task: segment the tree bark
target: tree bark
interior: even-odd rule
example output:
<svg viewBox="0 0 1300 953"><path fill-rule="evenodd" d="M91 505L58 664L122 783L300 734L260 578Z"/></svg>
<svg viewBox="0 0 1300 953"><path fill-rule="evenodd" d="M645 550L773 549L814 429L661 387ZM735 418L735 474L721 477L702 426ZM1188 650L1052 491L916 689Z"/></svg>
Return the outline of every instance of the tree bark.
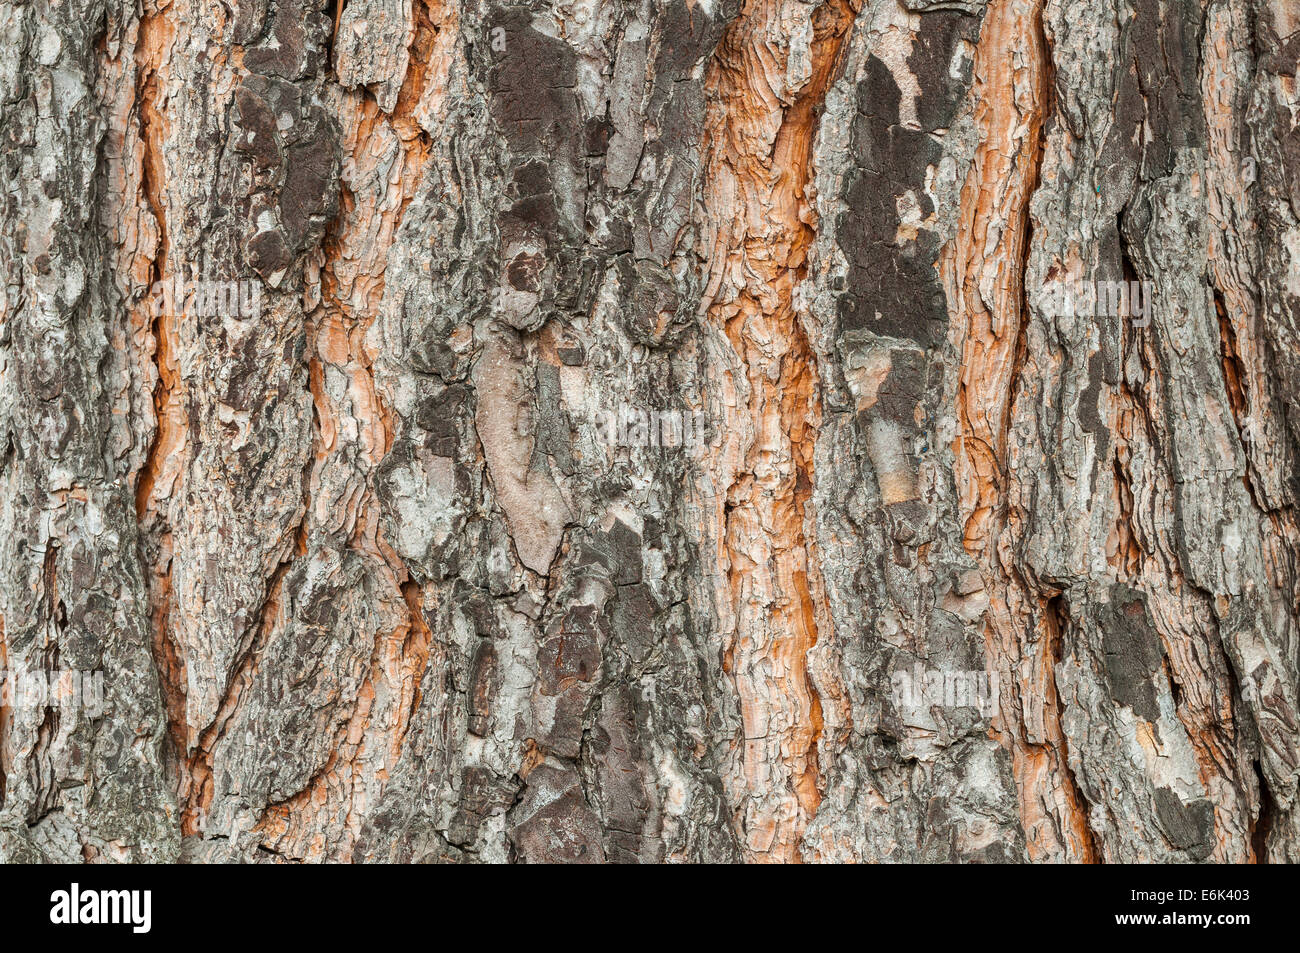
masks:
<svg viewBox="0 0 1300 953"><path fill-rule="evenodd" d="M275 0L0 0L0 664L8 683L43 675L48 691L0 696L0 859L9 861L964 862L1287 862L1300 860L1300 610L1297 451L1300 446L1300 0ZM53 690L62 673L102 677L102 702Z"/></svg>

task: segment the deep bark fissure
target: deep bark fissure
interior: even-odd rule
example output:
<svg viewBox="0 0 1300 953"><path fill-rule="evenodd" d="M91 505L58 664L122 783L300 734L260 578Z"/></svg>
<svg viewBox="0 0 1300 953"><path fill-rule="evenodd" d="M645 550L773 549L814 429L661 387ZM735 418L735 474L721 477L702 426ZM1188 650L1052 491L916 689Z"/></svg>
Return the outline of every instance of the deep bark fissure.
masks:
<svg viewBox="0 0 1300 953"><path fill-rule="evenodd" d="M1252 819L1250 831L1252 862L1259 864L1268 864L1269 860L1267 847L1269 834L1273 826L1277 808L1257 759L1252 764L1259 793L1260 803L1258 813Z"/></svg>
<svg viewBox="0 0 1300 953"><path fill-rule="evenodd" d="M1070 761L1068 738L1062 726L1063 706L1058 687L1054 687L1052 709L1055 720L1055 732L1061 743L1061 761L1067 786L1067 796L1084 837L1079 858L1082 863L1099 864L1104 862L1102 845L1091 823L1092 807L1080 784ZM1069 627L1069 614L1063 596L1057 595L1050 598L1045 605L1050 643L1047 654L1056 664L1062 660L1064 640Z"/></svg>
<svg viewBox="0 0 1300 953"><path fill-rule="evenodd" d="M186 660L171 631L172 581L169 531L163 501L155 495L160 474L185 442L184 392L175 350L177 335L172 295L155 298L161 283L174 277L168 273L170 245L166 199L168 184L164 150L168 121L158 105L166 61L175 32L169 8L148 12L149 2L140 20L134 52L135 90L133 110L143 148L139 168L141 199L156 223L158 238L148 273L150 293L137 307L154 307L151 327L154 349L151 359L158 380L153 389L154 434L140 470L135 475L135 511L140 532L142 564L150 568L145 590L150 594L151 652L156 663L178 774L188 756ZM156 560L149 557L156 546ZM183 307L183 300L175 302L175 307ZM178 787L185 782L177 776Z"/></svg>

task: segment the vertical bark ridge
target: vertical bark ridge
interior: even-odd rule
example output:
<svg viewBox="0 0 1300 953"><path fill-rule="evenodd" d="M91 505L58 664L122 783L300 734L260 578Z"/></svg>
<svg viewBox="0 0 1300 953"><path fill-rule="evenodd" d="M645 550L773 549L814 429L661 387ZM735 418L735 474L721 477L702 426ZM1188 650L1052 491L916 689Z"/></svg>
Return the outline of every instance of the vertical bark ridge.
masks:
<svg viewBox="0 0 1300 953"><path fill-rule="evenodd" d="M106 236L102 214L117 203L101 176L122 170L122 142L130 107L122 103L131 70L130 14L116 17L94 0L50 7L20 6L5 9L0 127L6 136L0 159L4 195L0 236L0 469L6 487L0 505L0 615L4 616L5 691L15 690L14 677L54 678L55 686L14 698L5 714L4 803L0 808L0 855L29 862L160 860L176 850L161 752L167 722L149 656L149 611L140 566L131 481L145 427L135 415L142 406L122 292L136 290L113 273L121 258L113 241L144 238L129 220ZM106 673L102 711L68 698L62 672ZM139 190L133 187L120 198L133 205Z"/></svg>
<svg viewBox="0 0 1300 953"><path fill-rule="evenodd" d="M960 429L953 446L965 548L979 562L990 600L984 629L990 664L1002 689L998 735L1011 750L1030 859L1092 858L1085 803L1072 781L1062 736L1053 670L1054 638L1062 638L1050 603L1057 591L1037 586L1004 557L1005 548L1019 532L1026 516L1011 494L1007 435L1020 375L1030 372L1021 342L1031 197L1037 185L1042 152L1042 132L1050 106L1049 66L1040 0L992 0L985 15L975 56L974 118L981 137L962 192L958 236L943 253L941 267L953 307L961 358L956 410Z"/></svg>
<svg viewBox="0 0 1300 953"><path fill-rule="evenodd" d="M1262 533L1264 568L1285 607L1278 610L1293 621L1300 601L1300 529L1295 508L1295 486L1284 476L1297 470L1295 442L1288 436L1287 389L1278 369L1286 366L1285 345L1270 336L1266 273L1269 195L1260 195L1267 173L1255 155L1266 154L1266 141L1253 135L1246 119L1268 65L1267 46L1256 37L1267 32L1263 22L1244 0L1219 0L1207 6L1200 77L1200 92L1207 123L1208 170L1206 196L1210 223L1207 252L1224 390L1241 450L1243 481L1260 524L1271 530ZM1278 807L1256 761L1239 782L1245 804L1258 800L1250 821L1250 855L1257 862L1268 862L1268 833L1274 826L1267 812ZM1203 714L1198 735L1213 737L1218 721L1230 722L1235 713L1228 705L1227 717L1216 720L1210 710ZM1296 6L1272 11L1293 30Z"/></svg>
<svg viewBox="0 0 1300 953"><path fill-rule="evenodd" d="M419 688L434 642L424 616L424 590L385 539L375 481L377 470L392 448L398 425L375 375L375 346L368 335L384 304L385 269L407 209L420 190L432 142L420 121L433 106L425 97L429 77L445 66L445 31L455 31L455 6L420 1L412 5L407 64L390 111L366 88L337 92L332 96L344 156L340 210L323 240L318 270L320 298L307 323L310 380L317 421L314 459L308 482L310 499L305 526L303 555L310 559L337 547L342 539L400 599L396 628L377 633L364 679L347 721L338 727L328 760L297 793L269 804L254 828L265 847L289 857L316 861L349 858L363 824L358 809L382 797L385 778L395 765L419 700ZM339 832L335 839L323 840L316 833L323 826Z"/></svg>
<svg viewBox="0 0 1300 953"><path fill-rule="evenodd" d="M755 859L797 860L799 838L820 803L816 749L822 728L821 701L808 675L807 655L818 640L817 567L808 534L814 449L821 412L816 361L800 319L797 289L805 274L814 221L808 196L809 158L818 114L858 5L838 0L815 7L778 1L747 3L724 36L711 67L705 198L717 226L709 267L708 318L725 337L734 361L724 374L735 375L722 456L731 473L716 507L720 565L727 581L721 629L728 668L740 700L744 734L731 784L739 831ZM807 46L796 61L790 33L800 30Z"/></svg>

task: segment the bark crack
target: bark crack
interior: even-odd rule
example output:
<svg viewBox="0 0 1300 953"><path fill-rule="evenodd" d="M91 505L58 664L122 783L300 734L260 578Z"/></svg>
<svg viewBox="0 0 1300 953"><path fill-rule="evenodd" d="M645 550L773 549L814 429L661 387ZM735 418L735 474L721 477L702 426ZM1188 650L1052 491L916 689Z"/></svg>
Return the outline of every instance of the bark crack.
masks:
<svg viewBox="0 0 1300 953"><path fill-rule="evenodd" d="M161 107L162 87L167 77L165 69L175 31L169 8L147 9L139 21L135 51L135 115L140 144L139 172L141 196L157 227L157 244L145 270L151 293L137 307L153 308L155 313L143 321L150 327L154 344L152 359L157 381L153 389L154 437L136 478L135 511L147 553L141 558L149 573L147 589L149 595L152 652L158 674L166 712L168 732L179 765L186 755L188 731L186 724L187 699L185 658L171 634L170 615L172 600L171 543L164 503L176 478L176 458L186 442L187 425L183 409L183 387L176 353L177 339L175 307L183 306L169 295L158 297L159 283L167 280L170 243L167 214L167 173L164 147L168 133L168 120Z"/></svg>

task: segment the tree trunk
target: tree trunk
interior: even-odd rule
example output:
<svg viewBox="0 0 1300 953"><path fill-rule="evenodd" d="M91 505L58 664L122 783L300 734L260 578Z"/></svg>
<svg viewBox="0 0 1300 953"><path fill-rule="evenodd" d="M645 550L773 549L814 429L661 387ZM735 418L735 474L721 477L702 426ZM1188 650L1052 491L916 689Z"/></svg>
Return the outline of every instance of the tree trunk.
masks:
<svg viewBox="0 0 1300 953"><path fill-rule="evenodd" d="M1300 0L367 0L0 0L0 670L0 859L70 861L1300 861L1300 611L1297 452L1300 447Z"/></svg>

